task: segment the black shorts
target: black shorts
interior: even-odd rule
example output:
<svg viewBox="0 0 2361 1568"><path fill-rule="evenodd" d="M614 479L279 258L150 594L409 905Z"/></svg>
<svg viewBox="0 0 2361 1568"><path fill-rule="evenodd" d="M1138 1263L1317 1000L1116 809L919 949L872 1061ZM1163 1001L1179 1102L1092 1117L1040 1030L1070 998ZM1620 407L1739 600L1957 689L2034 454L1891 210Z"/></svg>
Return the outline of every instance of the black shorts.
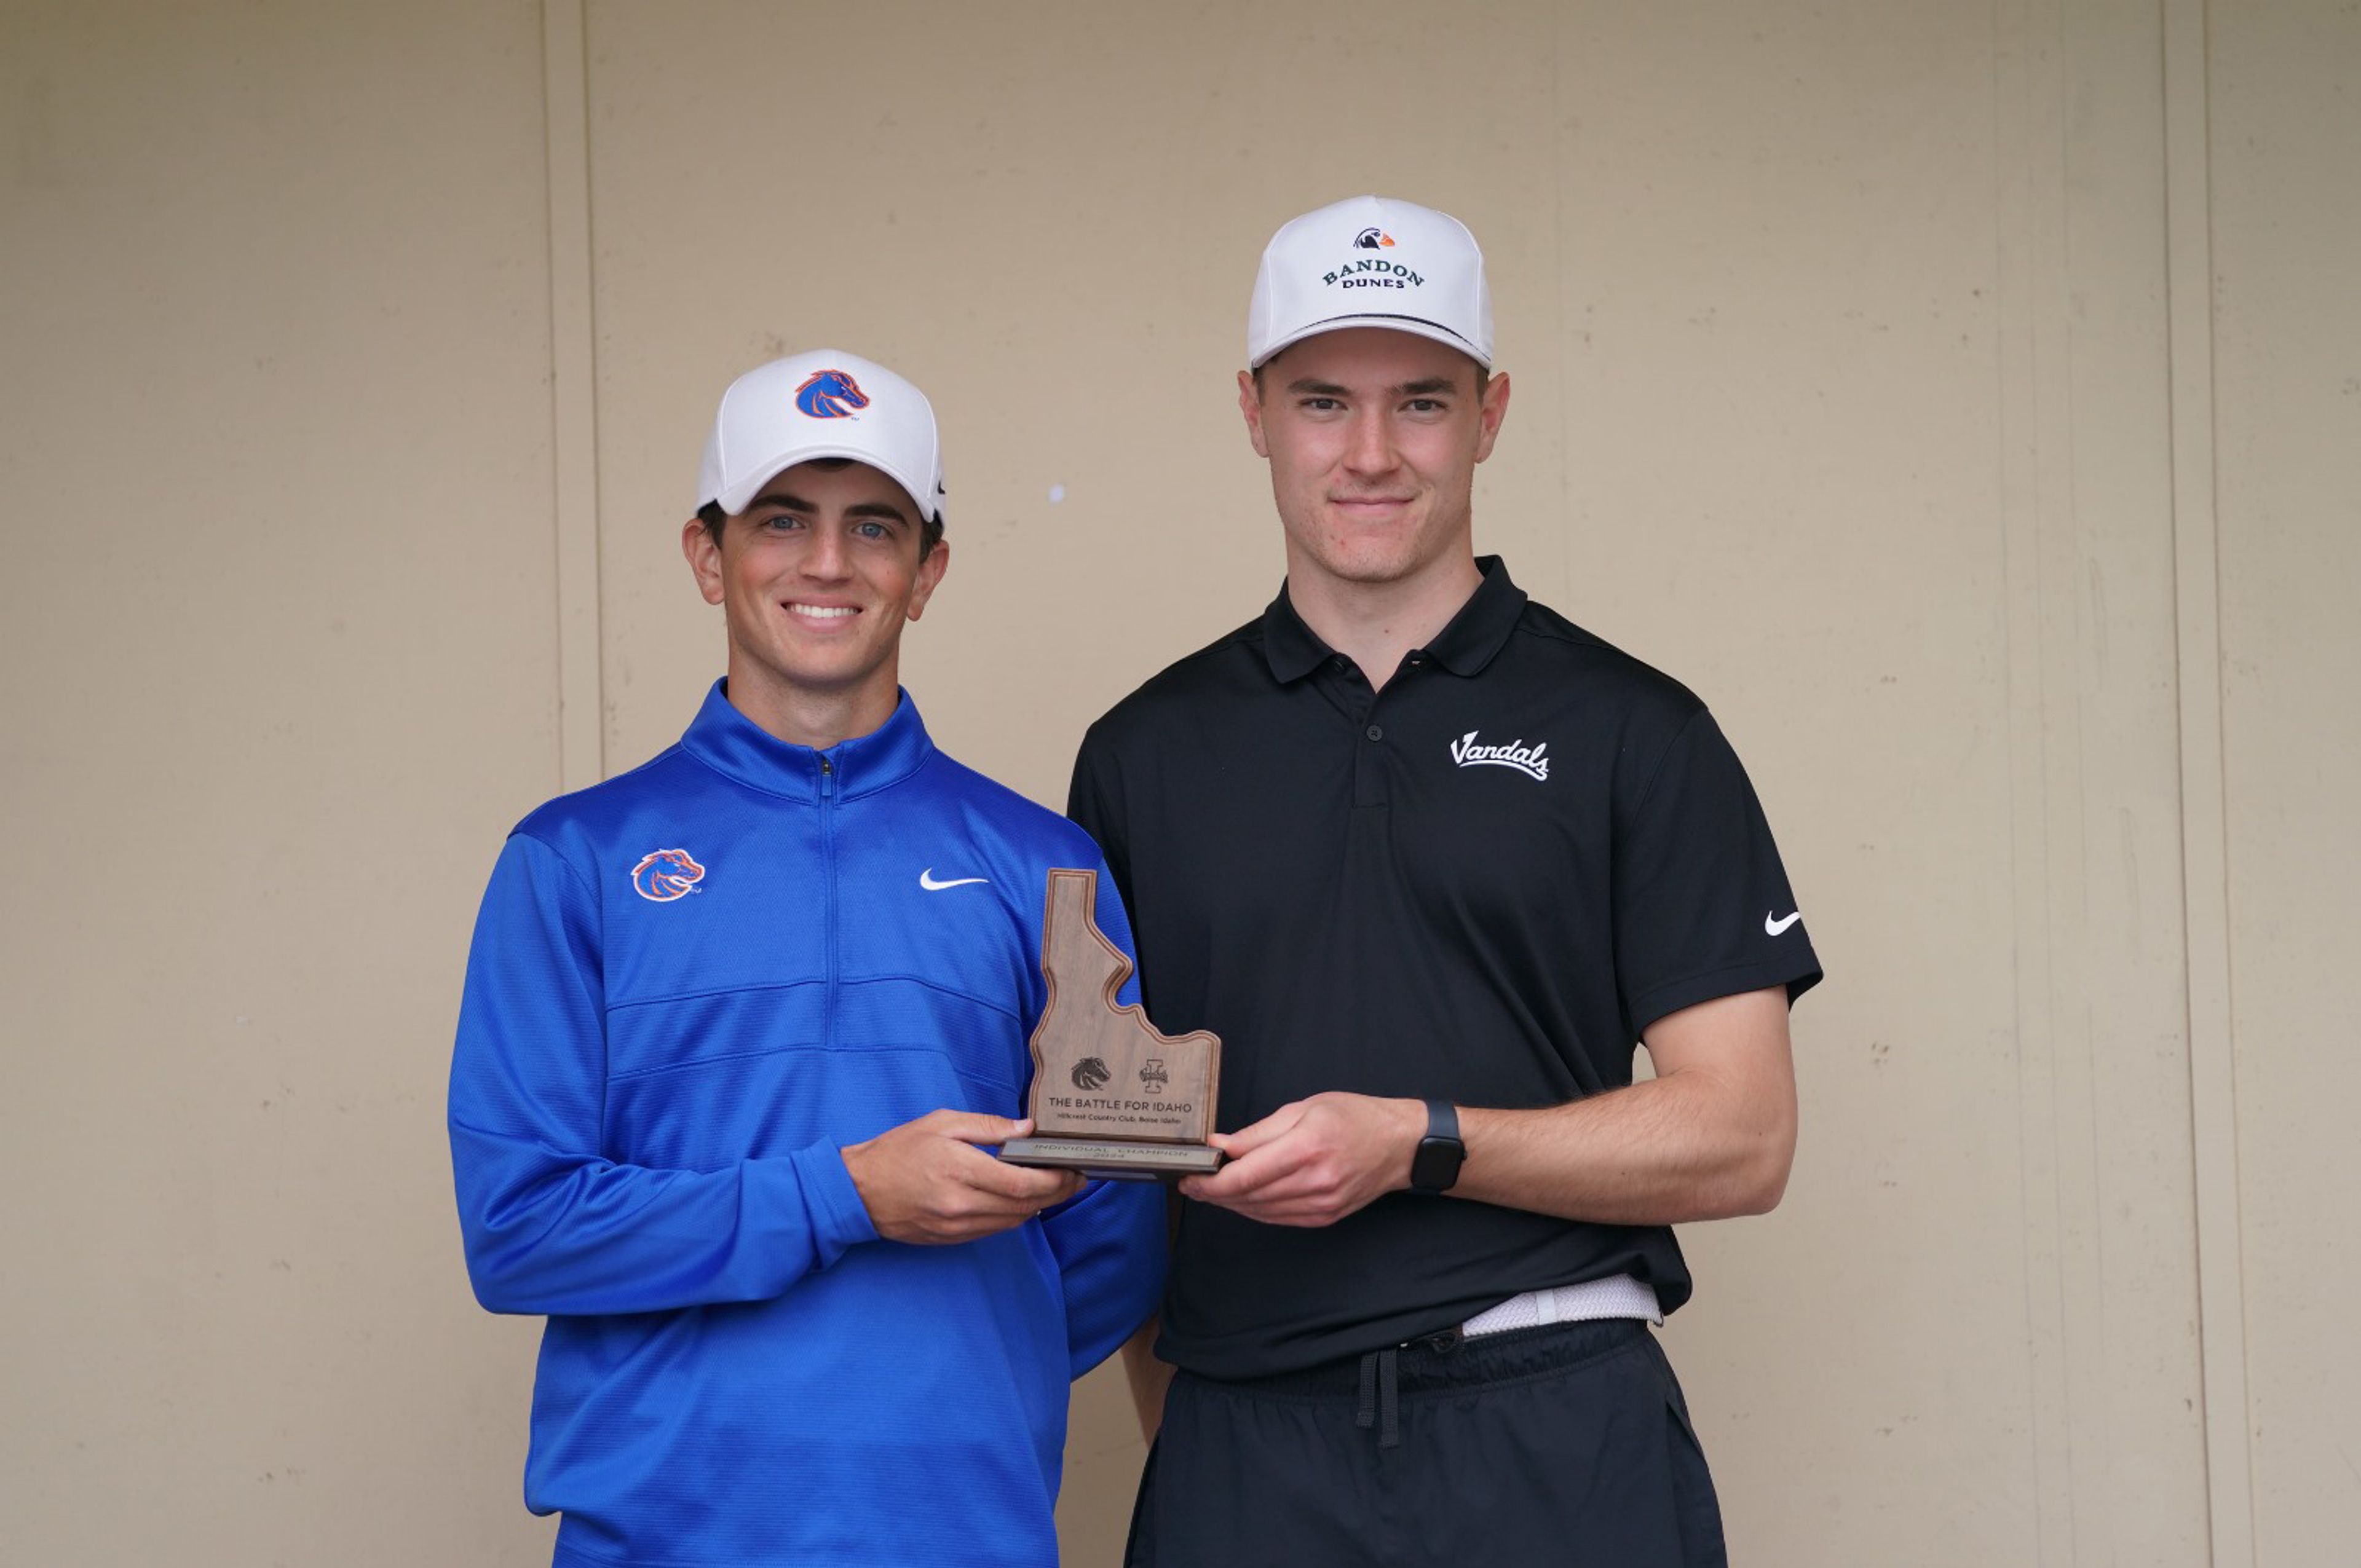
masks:
<svg viewBox="0 0 2361 1568"><path fill-rule="evenodd" d="M1142 1479L1126 1559L1128 1568L1297 1568L1368 1564L1469 1568L1727 1568L1718 1502L1676 1380L1647 1325L1634 1320L1542 1326L1465 1342L1454 1333L1294 1374L1233 1383L1177 1375Z"/></svg>

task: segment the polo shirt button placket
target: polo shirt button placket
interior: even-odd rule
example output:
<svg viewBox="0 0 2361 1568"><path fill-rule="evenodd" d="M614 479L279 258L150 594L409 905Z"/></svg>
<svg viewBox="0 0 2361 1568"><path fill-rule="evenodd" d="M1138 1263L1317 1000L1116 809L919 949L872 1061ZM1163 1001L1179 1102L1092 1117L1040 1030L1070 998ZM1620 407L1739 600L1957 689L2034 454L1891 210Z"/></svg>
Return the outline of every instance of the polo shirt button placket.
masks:
<svg viewBox="0 0 2361 1568"><path fill-rule="evenodd" d="M1354 768L1354 803L1356 807L1384 807L1390 802L1386 777L1387 759L1375 747L1383 741L1385 732L1382 726L1369 719L1366 711L1360 734L1364 744L1355 747Z"/></svg>

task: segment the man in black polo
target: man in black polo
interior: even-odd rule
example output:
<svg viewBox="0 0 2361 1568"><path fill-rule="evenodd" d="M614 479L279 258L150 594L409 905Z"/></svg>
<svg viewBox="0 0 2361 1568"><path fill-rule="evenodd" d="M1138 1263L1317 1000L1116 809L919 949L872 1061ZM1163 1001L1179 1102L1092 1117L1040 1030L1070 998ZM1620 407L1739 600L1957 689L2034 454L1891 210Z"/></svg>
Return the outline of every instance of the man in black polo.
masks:
<svg viewBox="0 0 2361 1568"><path fill-rule="evenodd" d="M1781 1196L1795 1139L1786 1009L1820 974L1753 790L1708 713L1686 688L1524 597L1499 561L1473 554L1469 495L1508 411L1510 378L1491 372L1490 301L1476 241L1455 219L1408 203L1363 197L1295 219L1271 240L1255 289L1239 400L1252 444L1268 460L1286 543L1287 583L1264 616L1161 673L1093 726L1077 761L1070 812L1100 840L1134 919L1148 1010L1167 1033L1211 1027L1224 1038L1219 1174L1187 1180L1159 1335L1132 1348L1144 1419L1158 1431L1132 1528L1133 1565L1360 1563L1654 1565L1723 1563L1719 1508L1677 1387L1648 1326L1691 1293L1671 1223L1767 1211ZM1654 1079L1632 1083L1636 1043L1650 1048Z"/></svg>

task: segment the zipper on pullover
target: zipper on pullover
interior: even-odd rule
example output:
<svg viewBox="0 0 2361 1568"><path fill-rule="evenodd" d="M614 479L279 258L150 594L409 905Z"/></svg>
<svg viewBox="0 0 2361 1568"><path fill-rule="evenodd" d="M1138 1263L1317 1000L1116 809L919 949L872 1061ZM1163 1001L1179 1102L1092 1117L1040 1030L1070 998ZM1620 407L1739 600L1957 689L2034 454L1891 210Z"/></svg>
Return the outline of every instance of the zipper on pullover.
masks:
<svg viewBox="0 0 2361 1568"><path fill-rule="evenodd" d="M833 1048L837 1024L839 964L838 950L838 895L833 839L836 773L829 757L824 752L818 755L819 776L819 816L823 861L826 981L823 1014L823 1047Z"/></svg>

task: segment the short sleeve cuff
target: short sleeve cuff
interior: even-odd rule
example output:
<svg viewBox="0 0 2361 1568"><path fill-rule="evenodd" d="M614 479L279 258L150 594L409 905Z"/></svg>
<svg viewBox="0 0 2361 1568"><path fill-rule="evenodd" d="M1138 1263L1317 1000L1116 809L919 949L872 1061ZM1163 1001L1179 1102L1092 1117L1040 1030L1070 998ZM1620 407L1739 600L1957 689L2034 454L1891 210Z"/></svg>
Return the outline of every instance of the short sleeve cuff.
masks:
<svg viewBox="0 0 2361 1568"><path fill-rule="evenodd" d="M852 1245L878 1239L878 1234L845 1164L841 1148L832 1142L797 1151L787 1157L796 1174L812 1235L815 1267L829 1267Z"/></svg>
<svg viewBox="0 0 2361 1568"><path fill-rule="evenodd" d="M1823 977L1816 959L1799 967L1794 962L1755 962L1716 970L1654 986L1633 1000L1631 1012L1632 1029L1639 1036L1663 1017L1704 1002L1780 985L1786 987L1790 1005Z"/></svg>

